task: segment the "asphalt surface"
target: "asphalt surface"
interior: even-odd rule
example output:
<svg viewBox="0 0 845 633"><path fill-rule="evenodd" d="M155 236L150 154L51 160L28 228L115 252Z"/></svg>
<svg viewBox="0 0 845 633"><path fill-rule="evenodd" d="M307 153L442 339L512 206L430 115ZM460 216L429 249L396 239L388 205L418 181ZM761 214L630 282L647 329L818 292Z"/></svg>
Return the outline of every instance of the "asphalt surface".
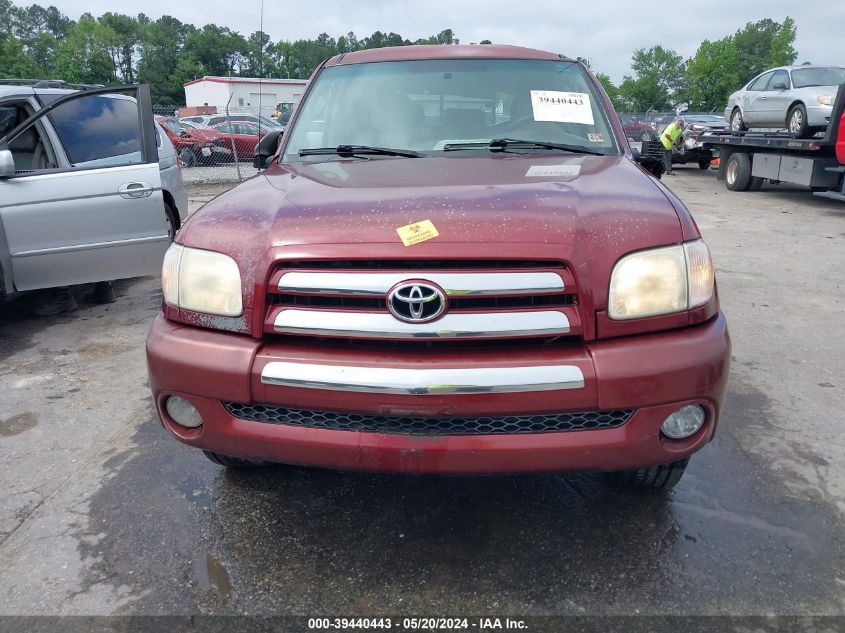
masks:
<svg viewBox="0 0 845 633"><path fill-rule="evenodd" d="M228 472L168 437L154 416L147 385L143 341L161 300L156 279L117 283L118 302L105 306L82 302L79 313L47 318L30 317L25 299L0 308L0 614L421 614L845 614L845 441L845 345L840 331L845 318L841 272L845 269L845 205L814 199L808 191L781 187L745 194L728 192L712 172L681 168L666 181L690 207L713 251L723 306L731 329L735 354L728 400L717 439L693 459L684 479L670 495L635 494L612 487L598 475L450 478L372 475L281 467L246 473Z"/></svg>

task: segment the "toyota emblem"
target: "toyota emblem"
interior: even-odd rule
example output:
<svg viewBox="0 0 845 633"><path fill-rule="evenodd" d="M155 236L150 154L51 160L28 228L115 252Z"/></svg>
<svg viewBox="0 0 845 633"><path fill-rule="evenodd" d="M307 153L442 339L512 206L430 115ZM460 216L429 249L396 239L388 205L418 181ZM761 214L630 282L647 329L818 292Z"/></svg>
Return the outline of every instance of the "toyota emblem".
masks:
<svg viewBox="0 0 845 633"><path fill-rule="evenodd" d="M401 321L413 323L420 323L433 320L441 316L445 309L447 303L445 293L437 286L425 282L409 281L398 284L390 291L387 298L387 306L392 315Z"/></svg>

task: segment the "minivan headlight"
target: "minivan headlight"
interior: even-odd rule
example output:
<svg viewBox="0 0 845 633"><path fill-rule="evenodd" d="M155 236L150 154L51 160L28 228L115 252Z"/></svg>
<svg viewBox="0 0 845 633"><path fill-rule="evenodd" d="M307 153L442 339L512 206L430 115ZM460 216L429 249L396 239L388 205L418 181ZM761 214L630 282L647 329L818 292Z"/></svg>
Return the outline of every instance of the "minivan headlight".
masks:
<svg viewBox="0 0 845 633"><path fill-rule="evenodd" d="M162 285L164 300L167 304L176 307L203 313L231 317L240 316L243 311L240 273L237 264L232 258L220 253L172 244L165 254L162 271Z"/></svg>
<svg viewBox="0 0 845 633"><path fill-rule="evenodd" d="M833 105L834 97L832 96L817 96L817 102L822 105L831 106Z"/></svg>
<svg viewBox="0 0 845 633"><path fill-rule="evenodd" d="M653 249L629 254L621 258L614 267L611 277L608 301L608 314L611 319L623 320L671 314L704 305L712 299L714 287L714 278L709 249L701 239L681 245Z"/></svg>

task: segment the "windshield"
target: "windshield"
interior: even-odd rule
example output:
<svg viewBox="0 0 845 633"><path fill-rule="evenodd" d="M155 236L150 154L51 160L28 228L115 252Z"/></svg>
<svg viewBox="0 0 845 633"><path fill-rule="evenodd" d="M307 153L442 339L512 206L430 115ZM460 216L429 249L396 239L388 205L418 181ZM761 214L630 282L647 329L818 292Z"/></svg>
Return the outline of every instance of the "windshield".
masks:
<svg viewBox="0 0 845 633"><path fill-rule="evenodd" d="M186 125L179 121L175 119L167 119L162 123L172 131L177 134L181 134L183 131L187 131L189 129Z"/></svg>
<svg viewBox="0 0 845 633"><path fill-rule="evenodd" d="M792 79L794 88L800 88L814 86L833 86L845 83L845 68L831 67L824 68L811 68L792 70Z"/></svg>
<svg viewBox="0 0 845 633"><path fill-rule="evenodd" d="M563 144L601 153L618 153L605 111L586 74L576 63L561 61L481 59L468 60L448 59L351 64L326 68L319 75L302 105L292 130L287 135L287 144L282 160L286 162L302 160L298 153L303 149L347 145L371 146L415 151L425 155L443 152L444 146L465 143L483 143L502 138ZM519 152L554 151L539 149L519 149ZM307 160L325 160L333 157L322 155ZM465 151L488 151L482 147Z"/></svg>

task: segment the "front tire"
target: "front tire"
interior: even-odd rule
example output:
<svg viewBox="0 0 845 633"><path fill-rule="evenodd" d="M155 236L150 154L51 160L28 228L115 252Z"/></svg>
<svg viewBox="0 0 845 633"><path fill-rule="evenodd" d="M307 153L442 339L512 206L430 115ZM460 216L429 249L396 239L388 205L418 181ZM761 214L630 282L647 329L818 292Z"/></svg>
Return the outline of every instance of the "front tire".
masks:
<svg viewBox="0 0 845 633"><path fill-rule="evenodd" d="M703 170L705 170L709 168L711 163L711 160L710 160L703 159L698 161L699 168Z"/></svg>
<svg viewBox="0 0 845 633"><path fill-rule="evenodd" d="M679 482L683 475L689 462L689 457L682 460L666 464L618 472L611 474L616 482L625 486L642 490L669 491Z"/></svg>
<svg viewBox="0 0 845 633"><path fill-rule="evenodd" d="M799 138L808 138L812 136L813 132L807 121L807 115L805 106L799 103L793 106L790 110L787 116L787 128L790 133L794 134Z"/></svg>
<svg viewBox="0 0 845 633"><path fill-rule="evenodd" d="M251 469L258 468L269 465L269 462L248 460L229 456L205 450L202 450L206 457L215 464L229 468L242 469Z"/></svg>
<svg viewBox="0 0 845 633"><path fill-rule="evenodd" d="M731 155L727 163L725 180L727 188L732 191L746 191L749 187L751 179L751 161L748 155L742 152L738 152Z"/></svg>
<svg viewBox="0 0 845 633"><path fill-rule="evenodd" d="M731 115L730 122L730 129L735 132L747 131L748 128L746 127L740 108L735 108Z"/></svg>
<svg viewBox="0 0 845 633"><path fill-rule="evenodd" d="M168 234L171 244L174 240L179 227L179 220L177 211L170 203L165 201L164 205L165 209L165 214Z"/></svg>

